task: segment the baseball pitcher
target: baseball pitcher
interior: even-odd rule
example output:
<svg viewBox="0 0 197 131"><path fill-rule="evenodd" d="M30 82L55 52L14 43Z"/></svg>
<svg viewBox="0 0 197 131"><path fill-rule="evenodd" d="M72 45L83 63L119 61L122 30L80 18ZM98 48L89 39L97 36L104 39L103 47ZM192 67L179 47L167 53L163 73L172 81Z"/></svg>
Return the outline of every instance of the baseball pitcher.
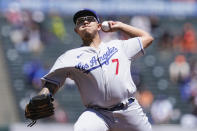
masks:
<svg viewBox="0 0 197 131"><path fill-rule="evenodd" d="M130 67L133 59L140 55L144 55L144 49L148 47L153 41L153 37L145 31L131 26L118 21L108 21L110 30L106 32L122 31L131 37L127 40L112 40L108 42L102 42L99 35L99 31L101 30L101 25L98 17L94 11L86 9L75 12L73 19L75 26L74 30L81 38L83 43L81 47L67 51L58 58L48 74L41 78L43 84L43 88L38 95L32 98L26 107L25 114L26 118L32 119L33 121L29 126L35 124L36 120L42 118L47 117L53 114L54 110L52 102L53 100L53 96L62 85L63 87L66 78L70 78L74 80L79 90L82 101L86 109L80 116L74 126L74 131L152 131L151 126L147 118L137 100L135 99L134 94L136 90L136 87L132 79L130 72Z"/></svg>

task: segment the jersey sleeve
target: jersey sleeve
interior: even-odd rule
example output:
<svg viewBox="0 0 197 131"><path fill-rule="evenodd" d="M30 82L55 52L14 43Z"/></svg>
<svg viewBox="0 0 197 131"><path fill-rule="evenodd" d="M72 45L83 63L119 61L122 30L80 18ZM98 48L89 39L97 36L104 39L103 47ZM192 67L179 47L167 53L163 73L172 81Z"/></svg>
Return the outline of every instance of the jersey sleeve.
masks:
<svg viewBox="0 0 197 131"><path fill-rule="evenodd" d="M122 43L122 47L127 56L130 60L132 60L142 55L144 55L144 51L141 38L139 37L134 37L136 38L132 38L127 40L123 40Z"/></svg>
<svg viewBox="0 0 197 131"><path fill-rule="evenodd" d="M57 59L55 63L49 72L50 73L48 73L44 76L41 78L42 84L42 86L43 88L46 82L52 83L58 86L55 88L60 88L64 83L66 79L66 74L63 70L61 73L61 69L63 68L63 64L61 60L59 59Z"/></svg>
<svg viewBox="0 0 197 131"><path fill-rule="evenodd" d="M63 86L67 76L66 68L64 63L62 61L60 57L59 57L54 64L49 72L50 73L48 73L44 76L41 78L42 84L42 86L43 88L46 82L52 83L58 86L55 87L58 88L59 88Z"/></svg>

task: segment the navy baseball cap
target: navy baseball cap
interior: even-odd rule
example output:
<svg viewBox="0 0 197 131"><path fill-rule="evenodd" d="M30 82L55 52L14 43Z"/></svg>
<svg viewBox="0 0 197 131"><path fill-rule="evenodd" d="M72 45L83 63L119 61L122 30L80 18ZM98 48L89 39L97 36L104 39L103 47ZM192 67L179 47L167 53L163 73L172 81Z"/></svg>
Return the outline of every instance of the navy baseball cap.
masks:
<svg viewBox="0 0 197 131"><path fill-rule="evenodd" d="M80 10L74 14L73 18L73 22L76 24L77 19L80 17L90 16L94 16L98 22L99 24L99 19L95 11L88 9L82 9L84 10Z"/></svg>

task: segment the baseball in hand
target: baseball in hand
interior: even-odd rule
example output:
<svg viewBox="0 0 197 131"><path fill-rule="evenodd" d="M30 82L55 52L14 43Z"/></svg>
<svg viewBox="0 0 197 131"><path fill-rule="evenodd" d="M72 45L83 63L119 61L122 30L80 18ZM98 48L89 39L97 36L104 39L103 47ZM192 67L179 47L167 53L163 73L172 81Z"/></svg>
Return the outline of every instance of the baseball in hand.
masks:
<svg viewBox="0 0 197 131"><path fill-rule="evenodd" d="M101 27L103 31L110 31L110 27L108 21L104 21L103 23L102 21Z"/></svg>

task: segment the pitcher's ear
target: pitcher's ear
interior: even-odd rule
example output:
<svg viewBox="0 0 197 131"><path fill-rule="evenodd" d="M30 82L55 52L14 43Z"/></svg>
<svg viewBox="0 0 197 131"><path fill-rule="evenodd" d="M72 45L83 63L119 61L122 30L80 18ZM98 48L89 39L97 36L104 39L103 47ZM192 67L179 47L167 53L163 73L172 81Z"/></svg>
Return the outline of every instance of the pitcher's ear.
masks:
<svg viewBox="0 0 197 131"><path fill-rule="evenodd" d="M98 23L98 31L101 30L101 23Z"/></svg>

